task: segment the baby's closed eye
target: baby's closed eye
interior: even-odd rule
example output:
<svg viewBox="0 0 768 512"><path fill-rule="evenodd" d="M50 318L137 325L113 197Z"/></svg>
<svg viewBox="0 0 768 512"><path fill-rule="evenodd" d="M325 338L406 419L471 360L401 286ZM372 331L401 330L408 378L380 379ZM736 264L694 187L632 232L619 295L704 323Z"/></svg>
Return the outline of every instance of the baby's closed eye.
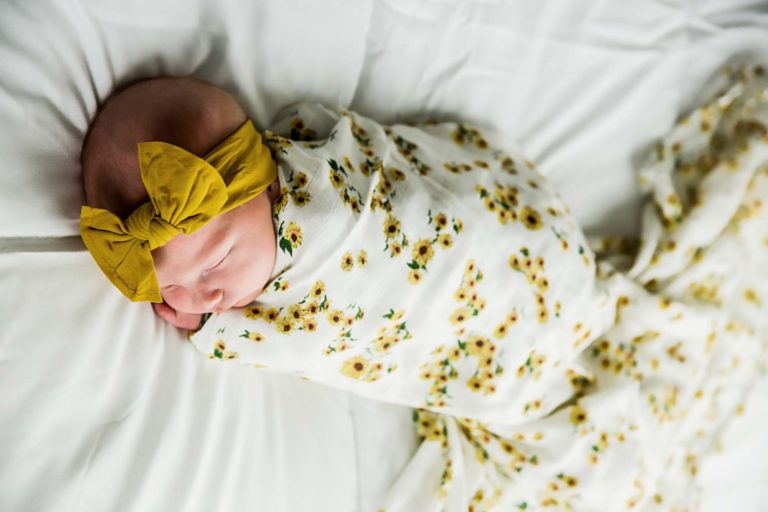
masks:
<svg viewBox="0 0 768 512"><path fill-rule="evenodd" d="M209 271L214 269L220 266L226 259L229 255L231 251L230 247L225 254L212 265L207 268L206 271Z"/></svg>

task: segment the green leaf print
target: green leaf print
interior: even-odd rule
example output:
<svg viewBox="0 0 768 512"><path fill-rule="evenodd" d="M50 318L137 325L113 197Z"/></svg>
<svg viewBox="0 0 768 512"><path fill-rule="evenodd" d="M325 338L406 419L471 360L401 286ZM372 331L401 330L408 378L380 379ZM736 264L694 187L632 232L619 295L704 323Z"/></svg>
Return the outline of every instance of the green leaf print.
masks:
<svg viewBox="0 0 768 512"><path fill-rule="evenodd" d="M292 257L292 247L289 240L285 238L281 238L279 245L280 249L284 252L288 252Z"/></svg>

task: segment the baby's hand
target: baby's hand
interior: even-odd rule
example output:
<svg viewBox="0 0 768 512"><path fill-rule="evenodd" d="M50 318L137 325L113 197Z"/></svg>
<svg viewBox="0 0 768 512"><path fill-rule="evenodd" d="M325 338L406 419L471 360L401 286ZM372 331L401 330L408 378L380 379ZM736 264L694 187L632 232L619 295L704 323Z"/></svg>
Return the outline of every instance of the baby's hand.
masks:
<svg viewBox="0 0 768 512"><path fill-rule="evenodd" d="M153 311L160 317L166 321L179 328L191 330L195 330L199 327L202 316L201 314L195 314L179 312L164 303L152 303Z"/></svg>

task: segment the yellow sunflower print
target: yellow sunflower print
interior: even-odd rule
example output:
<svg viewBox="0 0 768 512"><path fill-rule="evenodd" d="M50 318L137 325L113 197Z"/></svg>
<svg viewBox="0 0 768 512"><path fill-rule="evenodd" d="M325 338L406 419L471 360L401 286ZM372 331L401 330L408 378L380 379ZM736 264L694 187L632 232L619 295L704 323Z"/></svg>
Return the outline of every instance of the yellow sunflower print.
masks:
<svg viewBox="0 0 768 512"><path fill-rule="evenodd" d="M357 380L362 379L366 371L368 370L370 361L362 356L354 356L344 361L341 368L341 373L347 377Z"/></svg>

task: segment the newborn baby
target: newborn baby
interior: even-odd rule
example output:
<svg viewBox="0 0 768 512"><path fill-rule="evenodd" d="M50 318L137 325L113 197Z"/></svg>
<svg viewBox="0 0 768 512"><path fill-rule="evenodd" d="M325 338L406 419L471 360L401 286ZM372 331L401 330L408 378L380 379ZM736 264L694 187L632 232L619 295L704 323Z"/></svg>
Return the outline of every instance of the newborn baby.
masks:
<svg viewBox="0 0 768 512"><path fill-rule="evenodd" d="M90 207L108 210L121 218L125 218L149 199L141 175L136 143L150 141L162 141L183 148L194 155L203 157L239 128L245 129L246 116L231 95L205 82L189 78L163 78L140 82L113 95L99 112L89 131L82 153L83 175L86 202ZM153 308L159 316L179 327L193 329L199 325L202 313L219 311L247 305L261 292L271 272L275 257L275 237L271 217L271 204L279 193L279 181L269 166L272 178L265 191L211 220L195 231L178 235L150 252L163 302L153 302ZM258 156L271 163L269 152L265 150Z"/></svg>
<svg viewBox="0 0 768 512"><path fill-rule="evenodd" d="M264 137L272 155L230 94L195 79L157 79L134 84L109 99L91 127L82 156L87 204L80 215L83 240L106 276L131 300L151 301L158 315L181 328L196 329L202 313L217 313L192 340L208 356L252 362L344 387L348 380L360 383L360 394L399 402L406 395L409 405L507 423L545 414L573 394L571 379L585 370L573 360L612 320L613 304L595 279L595 262L580 229L549 183L519 154L512 156L492 146L479 130L455 122L383 126L360 115L304 103L293 109ZM529 365L533 376L545 362L559 369L548 378L521 387L501 376ZM438 364L440 353L453 353L454 364ZM412 384L431 385L421 393L406 392ZM325 379L326 369L334 369L336 382Z"/></svg>
<svg viewBox="0 0 768 512"><path fill-rule="evenodd" d="M411 406L422 443L382 510L514 510L528 507L599 511L687 508L696 468L754 380L764 356L766 279L767 210L760 205L768 193L768 174L761 170L768 148L765 126L752 118L766 110L763 88L736 86L686 119L657 149L643 179L654 197L645 214L642 246L628 273L596 259L579 227L546 179L519 153L496 150L478 129L455 123L383 126L361 115L303 104L289 111L265 137L269 151L230 95L194 79L159 79L134 84L108 100L90 130L82 155L86 202L80 217L83 240L106 276L131 300L151 300L158 315L180 327L196 328L202 312L215 312L190 341L210 359L243 363L291 373L375 399Z"/></svg>

